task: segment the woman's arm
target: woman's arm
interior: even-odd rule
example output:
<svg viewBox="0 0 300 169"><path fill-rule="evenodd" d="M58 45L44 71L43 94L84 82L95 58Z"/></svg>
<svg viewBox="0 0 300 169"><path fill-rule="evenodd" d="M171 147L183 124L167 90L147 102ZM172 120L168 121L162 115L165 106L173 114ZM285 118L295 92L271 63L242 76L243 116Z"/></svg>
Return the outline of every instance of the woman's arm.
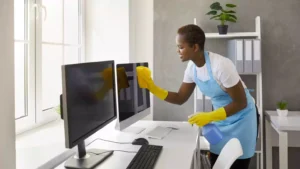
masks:
<svg viewBox="0 0 300 169"><path fill-rule="evenodd" d="M240 80L235 86L226 89L227 93L229 94L232 99L232 102L224 107L224 108L226 112L227 117L233 115L243 109L247 106L247 100L244 87L243 86Z"/></svg>
<svg viewBox="0 0 300 169"><path fill-rule="evenodd" d="M173 104L177 104L180 105L186 102L189 98L193 92L195 87L195 83L187 83L183 82L178 92L171 92L159 87L159 86L156 85L151 77L151 71L146 67L140 66L138 67L137 68L137 74L139 86L142 88L146 88L153 94L157 97L163 100Z"/></svg>
<svg viewBox="0 0 300 169"><path fill-rule="evenodd" d="M181 105L187 101L193 92L195 88L195 83L185 83L183 82L178 92L168 92L168 95L165 100L166 101L170 103Z"/></svg>

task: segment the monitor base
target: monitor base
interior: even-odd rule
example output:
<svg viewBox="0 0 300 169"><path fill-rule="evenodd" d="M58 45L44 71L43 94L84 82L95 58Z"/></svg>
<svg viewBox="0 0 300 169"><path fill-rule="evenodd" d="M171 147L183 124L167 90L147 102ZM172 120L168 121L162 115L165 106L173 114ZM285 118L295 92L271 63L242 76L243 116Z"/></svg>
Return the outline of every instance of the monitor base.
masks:
<svg viewBox="0 0 300 169"><path fill-rule="evenodd" d="M123 132L137 134L139 134L147 128L137 127L130 127L132 126L128 127L121 131Z"/></svg>
<svg viewBox="0 0 300 169"><path fill-rule="evenodd" d="M113 151L109 150L93 149L89 149L91 150L87 150L87 152L85 156L81 158L78 157L78 155L73 156L68 159L65 163L65 168L70 169L92 169L94 168L113 154Z"/></svg>

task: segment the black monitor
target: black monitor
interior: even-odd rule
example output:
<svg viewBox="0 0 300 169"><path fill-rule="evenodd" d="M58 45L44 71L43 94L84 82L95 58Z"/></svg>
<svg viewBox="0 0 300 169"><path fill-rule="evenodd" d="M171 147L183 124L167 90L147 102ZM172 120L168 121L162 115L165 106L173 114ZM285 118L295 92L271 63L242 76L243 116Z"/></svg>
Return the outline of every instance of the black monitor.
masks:
<svg viewBox="0 0 300 169"><path fill-rule="evenodd" d="M108 157L113 152L109 152L99 155L95 155L104 151L98 150L85 151L85 147L84 140L102 128L116 118L116 102L114 61L105 61L101 62L97 62L77 64L67 65L62 65L62 76L63 88L62 101L63 115L65 127L65 139L67 148L72 148L77 145L78 147L78 155L70 158L65 164L65 168L92 168Z"/></svg>
<svg viewBox="0 0 300 169"><path fill-rule="evenodd" d="M144 111L150 107L150 95L147 89L140 88L138 84L138 80L136 72L136 67L140 66L149 67L147 62L142 63L133 63L121 64L117 64L117 72L118 94L118 118L116 127L120 130L123 130L139 120L140 120L150 114L150 111ZM140 133L137 130L136 133Z"/></svg>

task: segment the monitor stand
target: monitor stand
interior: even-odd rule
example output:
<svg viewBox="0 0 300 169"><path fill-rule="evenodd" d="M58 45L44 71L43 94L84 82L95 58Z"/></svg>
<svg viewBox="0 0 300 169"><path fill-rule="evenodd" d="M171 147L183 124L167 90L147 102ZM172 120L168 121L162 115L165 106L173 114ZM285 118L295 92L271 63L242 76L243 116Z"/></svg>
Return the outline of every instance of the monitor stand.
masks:
<svg viewBox="0 0 300 169"><path fill-rule="evenodd" d="M115 129L120 131L122 132L134 134L139 134L147 128L140 127L137 127L129 126L123 129L122 127L121 129L120 122L117 121L115 127Z"/></svg>
<svg viewBox="0 0 300 169"><path fill-rule="evenodd" d="M113 151L109 150L91 149L90 149L87 151L86 152L84 141L78 144L78 154L69 158L65 163L65 168L70 169L92 169L108 158L110 156L113 154Z"/></svg>

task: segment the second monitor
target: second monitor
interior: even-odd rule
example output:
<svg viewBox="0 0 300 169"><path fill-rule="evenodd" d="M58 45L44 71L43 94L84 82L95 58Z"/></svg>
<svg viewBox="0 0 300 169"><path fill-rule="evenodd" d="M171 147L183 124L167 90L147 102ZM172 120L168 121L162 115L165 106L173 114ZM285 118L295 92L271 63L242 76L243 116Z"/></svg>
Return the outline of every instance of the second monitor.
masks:
<svg viewBox="0 0 300 169"><path fill-rule="evenodd" d="M137 78L136 67L141 66L148 67L148 63L130 63L126 64L117 64L117 69L118 101L118 118L116 128L119 130L123 130L128 132L139 133L145 129L140 128L128 127L138 121L150 114L150 110L145 110L150 107L150 95L147 89L140 88L138 82Z"/></svg>

